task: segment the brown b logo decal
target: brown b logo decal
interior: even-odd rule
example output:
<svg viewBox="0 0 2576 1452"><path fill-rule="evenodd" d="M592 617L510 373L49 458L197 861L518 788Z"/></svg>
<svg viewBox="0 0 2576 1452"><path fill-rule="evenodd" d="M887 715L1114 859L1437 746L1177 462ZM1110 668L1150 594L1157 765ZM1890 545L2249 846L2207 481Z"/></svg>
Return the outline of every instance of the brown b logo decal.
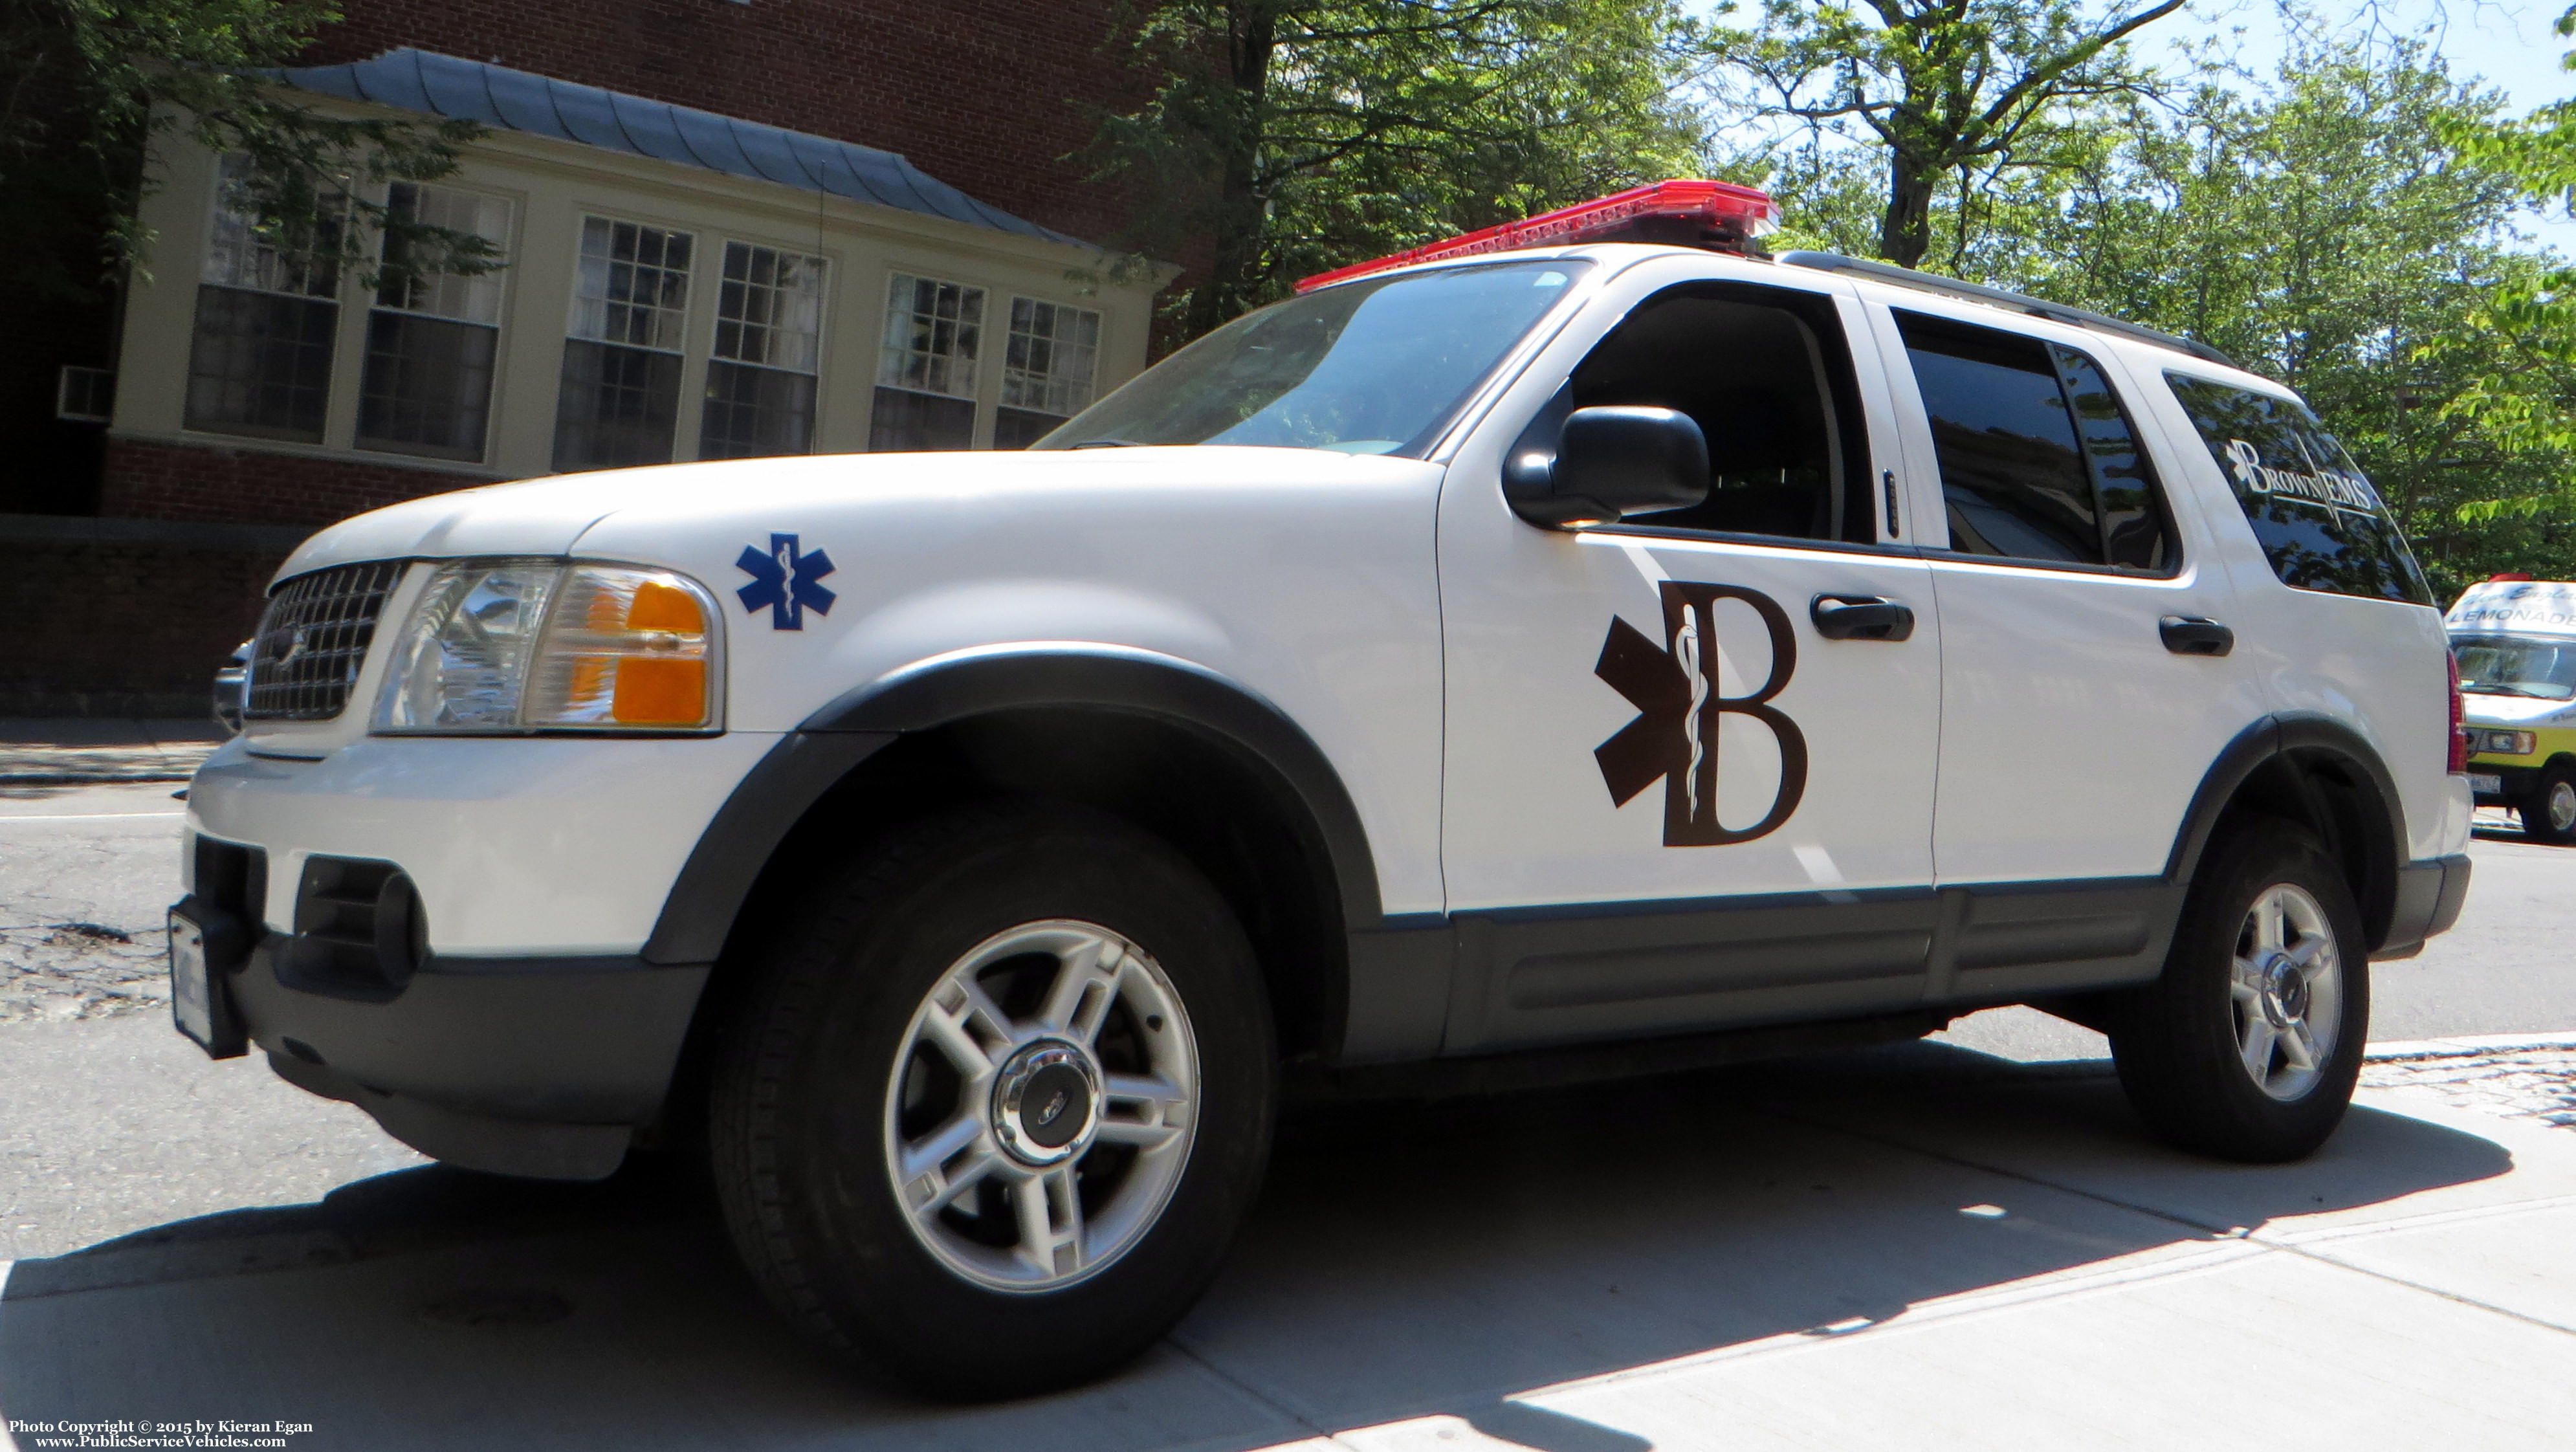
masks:
<svg viewBox="0 0 2576 1452"><path fill-rule="evenodd" d="M1594 750L1614 805L1623 805L1660 778L1666 785L1665 846L1723 845L1756 839L1775 830L1793 814L1802 796L1807 772L1807 747L1798 725L1769 702L1786 687L1795 669L1796 641L1788 616L1775 601L1757 591L1728 585L1665 581L1660 586L1666 647L1657 644L1615 615L1594 672L1638 709L1640 716ZM1719 723L1727 713L1750 716L1773 732L1780 754L1780 782L1769 811L1750 828L1729 831L1716 817ZM1715 601L1741 600L1760 616L1769 635L1770 671L1759 689L1739 698L1720 694Z"/></svg>

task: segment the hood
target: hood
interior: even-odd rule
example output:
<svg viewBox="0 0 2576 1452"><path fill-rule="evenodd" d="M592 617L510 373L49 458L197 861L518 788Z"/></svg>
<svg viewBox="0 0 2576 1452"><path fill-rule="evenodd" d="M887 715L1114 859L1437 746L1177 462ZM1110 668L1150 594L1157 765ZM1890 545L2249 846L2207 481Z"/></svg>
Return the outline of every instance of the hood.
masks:
<svg viewBox="0 0 2576 1452"><path fill-rule="evenodd" d="M2576 724L2576 701L2463 691L2463 716L2469 724L2496 726L2529 726L2541 724L2564 724L2549 719L2563 714Z"/></svg>
<svg viewBox="0 0 2576 1452"><path fill-rule="evenodd" d="M1038 451L831 455L706 462L554 476L446 493L387 507L338 523L307 540L281 567L279 578L343 563L379 559L568 554L595 528L609 521L683 528L694 519L729 521L750 510L851 503L995 505L1017 495L1088 489L1199 491L1212 484L1251 485L1374 479L1429 468L1420 461L1291 448L1194 446Z"/></svg>

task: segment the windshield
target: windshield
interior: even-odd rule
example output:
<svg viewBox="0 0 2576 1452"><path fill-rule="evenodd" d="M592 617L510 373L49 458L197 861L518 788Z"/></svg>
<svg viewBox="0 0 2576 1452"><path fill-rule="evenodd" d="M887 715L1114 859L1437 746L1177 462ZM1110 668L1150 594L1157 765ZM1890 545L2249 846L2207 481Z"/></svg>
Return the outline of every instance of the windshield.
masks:
<svg viewBox="0 0 2576 1452"><path fill-rule="evenodd" d="M1165 360L1031 446L1040 449L1133 445L1225 444L1329 449L1347 453L1420 455L1507 352L1564 297L1586 262L1549 260L1460 268L1349 283L1293 299L1237 319Z"/></svg>
<svg viewBox="0 0 2576 1452"><path fill-rule="evenodd" d="M2576 697L2576 638L2565 641L2503 636L2454 636L2450 642L2457 656L2463 691L2562 700Z"/></svg>

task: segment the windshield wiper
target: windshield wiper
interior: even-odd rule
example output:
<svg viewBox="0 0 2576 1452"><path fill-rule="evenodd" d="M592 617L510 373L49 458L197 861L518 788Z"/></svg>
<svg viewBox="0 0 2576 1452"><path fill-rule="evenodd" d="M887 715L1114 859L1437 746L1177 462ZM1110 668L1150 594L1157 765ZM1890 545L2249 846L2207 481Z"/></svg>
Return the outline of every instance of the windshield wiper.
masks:
<svg viewBox="0 0 2576 1452"><path fill-rule="evenodd" d="M1077 450L1082 449L1116 447L1137 447L1146 446L1137 441L1109 438L1102 438L1077 442L1069 447Z"/></svg>
<svg viewBox="0 0 2576 1452"><path fill-rule="evenodd" d="M2465 693L2488 694L2503 694L2528 698L2554 700L2563 698L2509 683L2463 682L2462 689Z"/></svg>

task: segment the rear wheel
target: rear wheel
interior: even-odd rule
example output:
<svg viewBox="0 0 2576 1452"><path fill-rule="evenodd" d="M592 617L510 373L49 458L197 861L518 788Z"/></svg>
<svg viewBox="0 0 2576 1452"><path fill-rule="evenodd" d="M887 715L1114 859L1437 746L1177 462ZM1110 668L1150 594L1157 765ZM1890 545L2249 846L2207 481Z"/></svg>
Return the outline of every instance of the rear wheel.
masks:
<svg viewBox="0 0 2576 1452"><path fill-rule="evenodd" d="M774 1303L833 1347L932 1395L1021 1396L1091 1378L1136 1356L1180 1318L1213 1274L1266 1161L1275 1065L1265 997L1245 937L1214 888L1166 845L1110 817L1050 807L980 808L932 823L855 867L791 932L726 1045L711 1118L719 1187L738 1247Z"/></svg>
<svg viewBox="0 0 2576 1452"><path fill-rule="evenodd" d="M2313 1151L2340 1123L2357 1081L2368 1020L2367 955L2355 906L2341 873L2310 832L2285 822L2258 819L2236 827L2209 847L2185 905L2163 975L2125 997L2112 1028L2112 1048L2123 1087L2135 1108L2160 1135L2184 1148L2231 1159L2266 1162L2296 1159Z"/></svg>
<svg viewBox="0 0 2576 1452"><path fill-rule="evenodd" d="M2576 844L2576 775L2565 763L2554 763L2541 770L2530 794L2517 808L2526 835L2536 841L2556 845Z"/></svg>

